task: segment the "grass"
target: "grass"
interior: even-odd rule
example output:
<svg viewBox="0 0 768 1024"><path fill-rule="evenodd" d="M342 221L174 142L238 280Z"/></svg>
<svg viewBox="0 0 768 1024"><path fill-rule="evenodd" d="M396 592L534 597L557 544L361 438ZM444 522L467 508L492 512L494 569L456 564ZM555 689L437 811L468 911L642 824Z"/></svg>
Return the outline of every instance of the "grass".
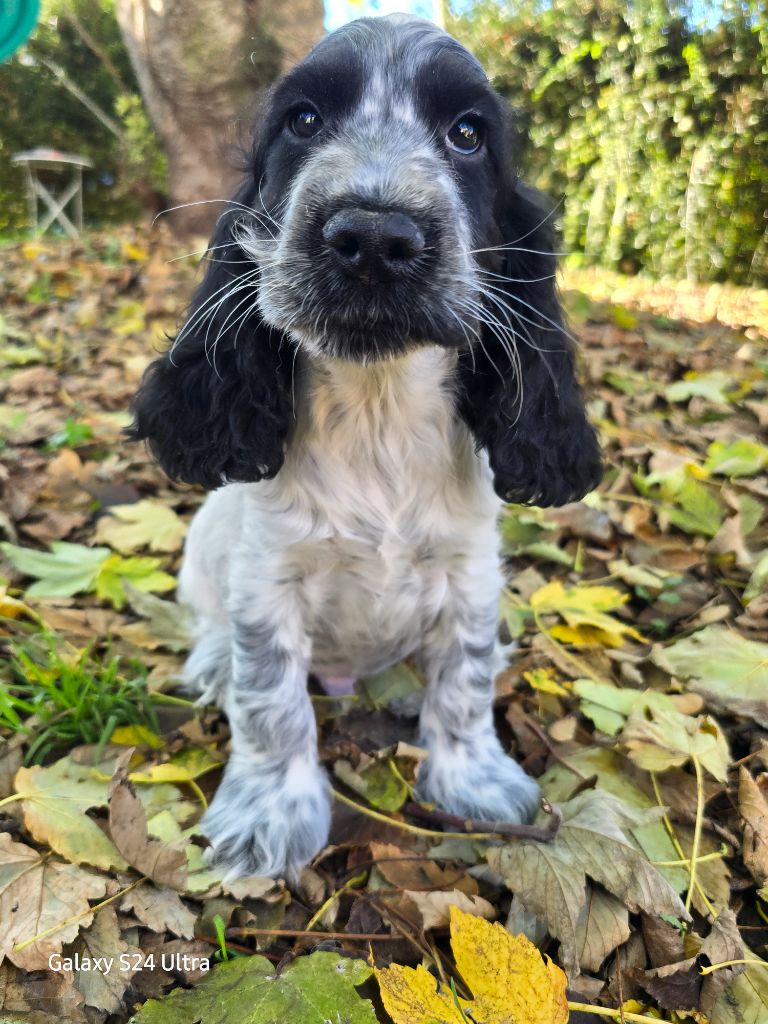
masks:
<svg viewBox="0 0 768 1024"><path fill-rule="evenodd" d="M138 662L127 663L127 673L122 672L120 659L107 653L98 657L90 647L72 654L62 652L59 639L52 632L44 632L24 644L11 644L11 676L8 682L0 684L0 725L32 738L25 757L25 764L41 763L50 753L84 743L102 745L108 741L117 726L143 725L157 732L158 722L146 681L146 670Z"/></svg>

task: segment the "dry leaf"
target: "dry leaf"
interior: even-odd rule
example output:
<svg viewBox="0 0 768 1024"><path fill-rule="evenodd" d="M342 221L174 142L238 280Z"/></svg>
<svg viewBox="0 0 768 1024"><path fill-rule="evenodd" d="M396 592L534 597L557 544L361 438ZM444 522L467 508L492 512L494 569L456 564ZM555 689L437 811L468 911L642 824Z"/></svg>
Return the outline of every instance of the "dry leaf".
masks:
<svg viewBox="0 0 768 1024"><path fill-rule="evenodd" d="M630 909L688 918L683 905L672 887L627 838L626 831L656 819L657 813L627 807L619 800L602 791L590 790L578 795L562 807L563 821L554 840L546 845L526 840L488 850L488 864L500 874L525 907L546 921L550 933L561 942L561 960L568 970L575 970L578 965L577 926L588 899L587 877L593 879L618 898Z"/></svg>
<svg viewBox="0 0 768 1024"><path fill-rule="evenodd" d="M13 841L8 834L0 833L0 920L3 924L0 940L0 964L6 955L16 966L28 971L48 969L50 955L62 952L62 944L73 940L81 927L86 927L93 919L88 901L104 897L107 880L71 864L65 864L43 857L26 845ZM63 925L51 934L41 938L19 951L13 951L15 946L43 933L57 925Z"/></svg>
<svg viewBox="0 0 768 1024"><path fill-rule="evenodd" d="M128 865L109 838L86 813L90 808L102 806L106 803L107 788L94 769L74 762L68 758L63 758L48 767L19 768L15 780L15 791L23 796L22 805L25 826L37 841L48 844L55 851L72 863L87 863L103 869L125 869Z"/></svg>
<svg viewBox="0 0 768 1024"><path fill-rule="evenodd" d="M84 997L86 1005L115 1014L123 1008L123 995L135 971L136 955L141 955L141 950L125 942L121 936L116 913L113 906L106 906L96 914L92 925L79 936L68 955L79 955L81 964L97 960L110 961L107 970L75 968L75 984Z"/></svg>
<svg viewBox="0 0 768 1024"><path fill-rule="evenodd" d="M132 911L138 920L147 927L158 933L169 931L182 938L193 938L196 916L182 901L177 893L170 889L156 887L148 882L126 893L120 906L123 911Z"/></svg>
<svg viewBox="0 0 768 1024"><path fill-rule="evenodd" d="M93 540L97 543L104 543L124 554L131 554L143 548L158 552L175 552L181 548L187 527L174 510L160 501L145 499L132 504L114 505L109 508L109 513L98 520Z"/></svg>
<svg viewBox="0 0 768 1024"><path fill-rule="evenodd" d="M727 741L718 723L709 716L691 717L658 703L650 704L646 702L640 707L635 707L629 716L620 737L632 760L644 770L659 772L685 764L690 758L695 758L717 781L726 782L730 756Z"/></svg>
<svg viewBox="0 0 768 1024"><path fill-rule="evenodd" d="M460 1000L461 1010L451 994L437 984L436 979L421 966L415 970L397 965L376 971L385 1008L396 1024L439 1021L443 1024L465 1024L468 1014L474 1020L489 1024L567 1024L566 976L548 957L544 959L538 949L523 935L513 936L498 924L493 924L453 907L450 914L451 946L458 970L474 996L471 1001Z"/></svg>
<svg viewBox="0 0 768 1024"><path fill-rule="evenodd" d="M187 869L187 859L184 847L189 844L187 840L168 843L155 839L149 839L146 814L127 777L127 767L134 748L129 748L118 759L109 789L109 830L116 846L129 864L161 886L169 886L175 889L183 889L186 883Z"/></svg>
<svg viewBox="0 0 768 1024"><path fill-rule="evenodd" d="M739 773L739 811L744 822L744 831L742 848L744 863L759 886L768 880L768 801L760 787L742 764Z"/></svg>

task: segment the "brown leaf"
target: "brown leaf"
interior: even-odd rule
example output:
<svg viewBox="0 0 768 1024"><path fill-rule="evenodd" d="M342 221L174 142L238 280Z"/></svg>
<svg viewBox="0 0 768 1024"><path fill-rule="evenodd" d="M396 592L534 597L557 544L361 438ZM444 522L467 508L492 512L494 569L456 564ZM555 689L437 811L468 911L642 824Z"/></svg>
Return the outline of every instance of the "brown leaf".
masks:
<svg viewBox="0 0 768 1024"><path fill-rule="evenodd" d="M104 897L106 887L105 879L73 865L42 857L28 846L14 841L6 834L0 834L0 920L3 924L0 940L0 964L5 956L17 966L28 971L48 969L50 956L61 952L63 944L73 940L81 927L87 926L93 918L88 900ZM60 926L52 934L43 936L20 951L14 951L14 946L46 932L55 926Z"/></svg>
<svg viewBox="0 0 768 1024"><path fill-rule="evenodd" d="M450 922L450 908L456 907L465 913L491 920L496 918L497 912L493 905L485 899L476 895L469 896L458 889L448 891L420 892L406 889L404 894L413 906L421 920L421 929L426 930L447 926Z"/></svg>
<svg viewBox="0 0 768 1024"><path fill-rule="evenodd" d="M113 842L128 863L161 886L169 886L175 889L184 889L187 877L187 863L184 848L178 842L168 843L149 838L145 812L127 777L128 763L135 748L131 746L118 758L109 790L109 829Z"/></svg>
<svg viewBox="0 0 768 1024"><path fill-rule="evenodd" d="M120 908L125 911L132 911L141 923L159 933L169 931L182 938L193 938L196 916L183 902L177 893L170 889L159 888L150 884L143 884L125 895Z"/></svg>
<svg viewBox="0 0 768 1024"><path fill-rule="evenodd" d="M3 1014L2 1019L22 1021L26 1024L49 1024L54 1021L58 1024L88 1024L84 1011L83 995L74 987L72 973L64 971L57 972L47 971L23 972L6 962L0 968L0 1010Z"/></svg>
<svg viewBox="0 0 768 1024"><path fill-rule="evenodd" d="M142 952L122 939L114 907L110 905L101 909L96 915L90 928L82 933L72 948L72 954L78 954L83 967L75 970L75 984L83 996L87 1005L113 1013L119 1012L123 1007L123 994L135 971L135 955ZM108 969L85 969L84 965L90 961L111 958Z"/></svg>
<svg viewBox="0 0 768 1024"><path fill-rule="evenodd" d="M627 909L622 902L610 894L596 888L591 888L587 902L577 922L575 939L578 959L581 968L591 971L597 971L607 956L628 939L630 934L629 917Z"/></svg>
<svg viewBox="0 0 768 1024"><path fill-rule="evenodd" d="M743 844L742 848L744 863L759 886L765 883L768 878L768 801L760 787L745 767L741 765L739 775L739 789L738 793L739 811L744 822Z"/></svg>
<svg viewBox="0 0 768 1024"><path fill-rule="evenodd" d="M711 932L704 941L699 952L699 963L706 966L745 958L745 950L738 927L734 910L726 909L720 913L713 924ZM738 964L730 967L719 969L704 977L699 1005L700 1011L708 1016L720 997L746 969L745 964Z"/></svg>
<svg viewBox="0 0 768 1024"><path fill-rule="evenodd" d="M665 1010L686 1012L698 1008L702 984L702 978L699 972L699 964L697 956L686 960L646 971L635 969L631 974L640 984L659 1004Z"/></svg>

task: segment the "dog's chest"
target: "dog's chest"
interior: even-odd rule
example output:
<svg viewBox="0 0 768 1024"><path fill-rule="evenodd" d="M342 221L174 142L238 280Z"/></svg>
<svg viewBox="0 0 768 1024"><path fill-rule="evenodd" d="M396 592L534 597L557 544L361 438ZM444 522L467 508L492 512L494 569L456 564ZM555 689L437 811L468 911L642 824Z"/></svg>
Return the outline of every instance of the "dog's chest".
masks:
<svg viewBox="0 0 768 1024"><path fill-rule="evenodd" d="M429 549L461 538L470 522L494 516L495 504L486 467L475 453L468 430L457 417L450 383L454 354L429 347L381 367L323 366L316 371L310 391L309 419L297 448L294 478L317 521L316 535L331 540L337 549L357 550L361 544L375 550L379 558L420 557Z"/></svg>
<svg viewBox="0 0 768 1024"><path fill-rule="evenodd" d="M416 648L425 620L436 614L445 597L448 575L473 551L493 552L496 545L494 521L498 506L485 461L475 454L469 433L456 417L446 377L451 367L447 352L426 350L405 367L397 366L373 381L359 367L343 368L341 380L324 376L314 386L309 417L295 446L284 484L291 496L298 531L283 553L293 574L301 576L310 617L316 670L357 674L388 664Z"/></svg>

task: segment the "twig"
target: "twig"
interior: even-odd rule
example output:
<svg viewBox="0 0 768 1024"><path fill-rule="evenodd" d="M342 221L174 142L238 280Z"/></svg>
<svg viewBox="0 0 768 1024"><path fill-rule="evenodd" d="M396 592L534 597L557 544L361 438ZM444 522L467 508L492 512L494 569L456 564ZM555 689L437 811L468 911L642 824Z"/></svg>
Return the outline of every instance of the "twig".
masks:
<svg viewBox="0 0 768 1024"><path fill-rule="evenodd" d="M665 810L662 816L662 821L673 845L673 846L679 857L687 862L690 858L687 858L668 815ZM718 912L712 904L697 879L696 886L702 902L714 921L718 917ZM650 772L651 781L657 803L659 807L663 808L666 806L662 797L656 774L654 771Z"/></svg>
<svg viewBox="0 0 768 1024"><path fill-rule="evenodd" d="M551 842L557 833L562 819L559 810L552 808L550 823L545 827L501 821L463 818L437 809L431 810L416 802L407 802L403 808L404 813L422 820L450 826L458 832L481 832L497 834L506 838L527 839L540 842Z"/></svg>
<svg viewBox="0 0 768 1024"><path fill-rule="evenodd" d="M219 946L219 941L215 936L211 936L195 933L194 938L195 940L204 942L217 947ZM227 944L228 948L251 955L253 955L253 949L247 946L235 943L229 942Z"/></svg>
<svg viewBox="0 0 768 1024"><path fill-rule="evenodd" d="M480 832L456 832L438 831L417 826L381 813L358 803L337 790L332 788L334 798L364 815L373 819L414 834L440 839L453 838L479 840L497 840L501 837L498 833Z"/></svg>
<svg viewBox="0 0 768 1024"><path fill-rule="evenodd" d="M567 1004L570 1011L574 1011L597 1015L598 1016L609 1017L615 1020L621 1020L621 1014L619 1009L610 1008L606 1007L594 1006L585 1003L573 1002L569 1000ZM652 1018L648 1016L627 1011L623 1011L623 1019L634 1024L665 1024L662 1019L656 1017Z"/></svg>
<svg viewBox="0 0 768 1024"><path fill-rule="evenodd" d="M249 927L236 927L227 929L225 934L228 939L230 935L242 937L254 936L259 937L298 938L333 939L355 941L400 941L400 935L373 933L355 933L300 930L259 928Z"/></svg>
<svg viewBox="0 0 768 1024"><path fill-rule="evenodd" d="M759 966L764 968L768 968L768 962L757 959L735 959L726 961L700 968L699 974L704 975L708 975L718 970L737 965L742 965Z"/></svg>
<svg viewBox="0 0 768 1024"><path fill-rule="evenodd" d="M355 885L364 882L367 877L368 871L363 871L350 878L339 888L332 893L312 916L308 922L306 928L307 932L311 932L317 923L321 920L327 909L340 899L342 895Z"/></svg>
<svg viewBox="0 0 768 1024"><path fill-rule="evenodd" d="M704 788L701 766L697 757L692 754L692 762L696 773L697 799L696 817L690 861L690 882L685 904L686 911L690 911L695 886L697 878L697 861L699 852L702 830L705 799Z"/></svg>
<svg viewBox="0 0 768 1024"><path fill-rule="evenodd" d="M91 914L94 914L108 904L120 898L144 882L148 880L147 876L142 876L113 895L77 914L13 946L13 952L19 952L38 941L51 935Z"/></svg>

